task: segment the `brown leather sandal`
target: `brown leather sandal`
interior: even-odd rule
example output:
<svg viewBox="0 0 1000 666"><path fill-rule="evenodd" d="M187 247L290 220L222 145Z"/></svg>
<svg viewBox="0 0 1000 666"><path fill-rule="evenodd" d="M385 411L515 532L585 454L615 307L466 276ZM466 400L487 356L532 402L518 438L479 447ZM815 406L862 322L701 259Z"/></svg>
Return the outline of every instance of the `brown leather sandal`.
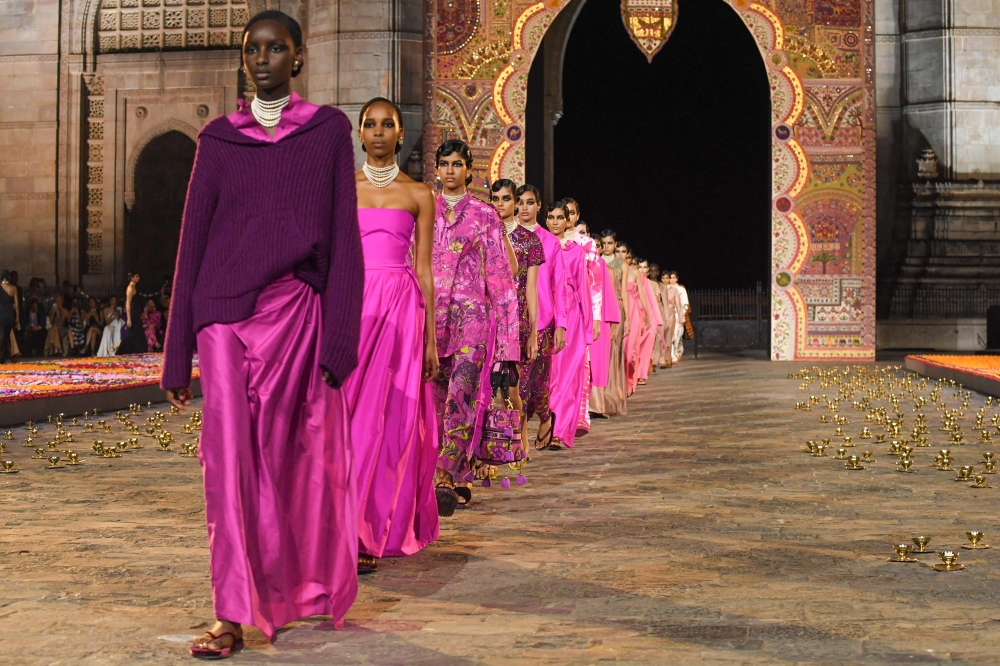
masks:
<svg viewBox="0 0 1000 666"><path fill-rule="evenodd" d="M213 634L211 631L206 631L204 636L198 638L190 648L190 652L192 656L198 659L209 660L217 660L227 658L233 654L243 649L244 643L242 636L237 636L232 632L224 632L218 635ZM232 639L231 645L218 649L207 648L207 645L226 636L230 636Z"/></svg>

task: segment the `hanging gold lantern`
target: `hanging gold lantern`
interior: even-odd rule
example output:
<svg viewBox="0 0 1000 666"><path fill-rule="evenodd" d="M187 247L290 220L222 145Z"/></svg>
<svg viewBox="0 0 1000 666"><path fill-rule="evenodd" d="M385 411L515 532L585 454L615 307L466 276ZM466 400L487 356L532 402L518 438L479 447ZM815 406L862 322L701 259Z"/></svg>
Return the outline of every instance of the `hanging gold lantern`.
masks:
<svg viewBox="0 0 1000 666"><path fill-rule="evenodd" d="M676 9L675 0L622 0L621 9L624 24L634 42L644 54L650 62L665 44L676 25Z"/></svg>

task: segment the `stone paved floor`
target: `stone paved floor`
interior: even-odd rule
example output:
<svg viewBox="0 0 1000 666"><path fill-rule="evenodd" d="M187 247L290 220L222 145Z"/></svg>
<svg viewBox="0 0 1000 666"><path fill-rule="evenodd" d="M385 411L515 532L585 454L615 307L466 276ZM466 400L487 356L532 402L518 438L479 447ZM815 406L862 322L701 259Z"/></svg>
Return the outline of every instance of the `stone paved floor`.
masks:
<svg viewBox="0 0 1000 666"><path fill-rule="evenodd" d="M804 395L786 375L799 367L725 355L687 361L654 379L630 405L630 417L600 422L573 452L550 452L528 466L529 484L521 489L477 491L477 502L444 523L441 540L416 557L382 562L378 573L364 578L345 631L335 631L321 618L293 624L271 645L249 630L249 646L233 663L312 664L632 663L677 664L690 662L873 664L929 662L998 663L1000 537L996 508L1000 489L974 490L928 468L930 454L917 454L918 474L895 474L885 454L866 472L847 472L835 461L800 454L804 440L824 433L815 415L790 409ZM202 631L211 612L200 476L196 461L145 449L118 460L90 462L78 469L47 472L16 441L7 451L25 471L0 479L0 664L172 664L185 661L188 637ZM932 546L959 545L967 529L983 529L999 548L961 554L967 570L940 574L921 564L888 564L889 545L922 532L935 538ZM969 446L955 453L958 464L971 464L983 447Z"/></svg>

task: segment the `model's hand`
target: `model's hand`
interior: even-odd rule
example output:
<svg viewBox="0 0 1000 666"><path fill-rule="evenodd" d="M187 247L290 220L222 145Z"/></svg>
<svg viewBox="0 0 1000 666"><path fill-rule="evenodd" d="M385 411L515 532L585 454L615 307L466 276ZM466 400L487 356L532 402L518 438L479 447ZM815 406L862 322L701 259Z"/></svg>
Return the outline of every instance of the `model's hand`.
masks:
<svg viewBox="0 0 1000 666"><path fill-rule="evenodd" d="M333 388L337 388L338 386L336 379L330 371L324 370L323 373L323 379L325 383L329 386Z"/></svg>
<svg viewBox="0 0 1000 666"><path fill-rule="evenodd" d="M553 353L559 353L566 345L566 331L564 327L559 327L555 329L554 338L554 346Z"/></svg>
<svg viewBox="0 0 1000 666"><path fill-rule="evenodd" d="M538 350L537 333L533 333L529 334L526 345L526 356L527 354L526 362L533 362L537 357Z"/></svg>
<svg viewBox="0 0 1000 666"><path fill-rule="evenodd" d="M593 323L593 340L595 341L599 339L601 335L601 322L595 320Z"/></svg>
<svg viewBox="0 0 1000 666"><path fill-rule="evenodd" d="M128 328L132 328L132 321L130 317L126 319L128 320L127 321L126 324Z"/></svg>
<svg viewBox="0 0 1000 666"><path fill-rule="evenodd" d="M193 396L189 388L184 388L182 389L166 389L166 395L167 401L172 405L182 410L191 403Z"/></svg>
<svg viewBox="0 0 1000 666"><path fill-rule="evenodd" d="M422 380L426 382L435 379L439 370L439 361L435 339L429 339L425 345L423 359Z"/></svg>

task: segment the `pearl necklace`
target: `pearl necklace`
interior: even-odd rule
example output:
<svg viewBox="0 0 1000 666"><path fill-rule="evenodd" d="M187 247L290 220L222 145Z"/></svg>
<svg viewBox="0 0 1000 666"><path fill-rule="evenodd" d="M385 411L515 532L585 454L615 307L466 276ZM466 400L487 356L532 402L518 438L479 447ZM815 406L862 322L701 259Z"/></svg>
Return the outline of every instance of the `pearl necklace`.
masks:
<svg viewBox="0 0 1000 666"><path fill-rule="evenodd" d="M278 100L270 101L264 101L255 95L251 103L251 112L259 124L266 128L273 128L279 123L282 110L288 103L290 99L290 95Z"/></svg>
<svg viewBox="0 0 1000 666"><path fill-rule="evenodd" d="M460 201L466 197L466 192L458 195L447 195L442 193L442 197L446 202L448 210L453 210Z"/></svg>
<svg viewBox="0 0 1000 666"><path fill-rule="evenodd" d="M504 221L505 226L507 235L510 235L519 225L516 219L517 218L513 218L511 222Z"/></svg>
<svg viewBox="0 0 1000 666"><path fill-rule="evenodd" d="M529 225L530 224L523 224L522 222L522 226L529 231L534 232L535 232L538 227L539 226L537 222L534 223Z"/></svg>
<svg viewBox="0 0 1000 666"><path fill-rule="evenodd" d="M362 169L365 175L371 184L377 188L384 188L395 180L400 170L398 164L394 161L390 166L384 167L375 167L368 164L367 162L363 164Z"/></svg>

